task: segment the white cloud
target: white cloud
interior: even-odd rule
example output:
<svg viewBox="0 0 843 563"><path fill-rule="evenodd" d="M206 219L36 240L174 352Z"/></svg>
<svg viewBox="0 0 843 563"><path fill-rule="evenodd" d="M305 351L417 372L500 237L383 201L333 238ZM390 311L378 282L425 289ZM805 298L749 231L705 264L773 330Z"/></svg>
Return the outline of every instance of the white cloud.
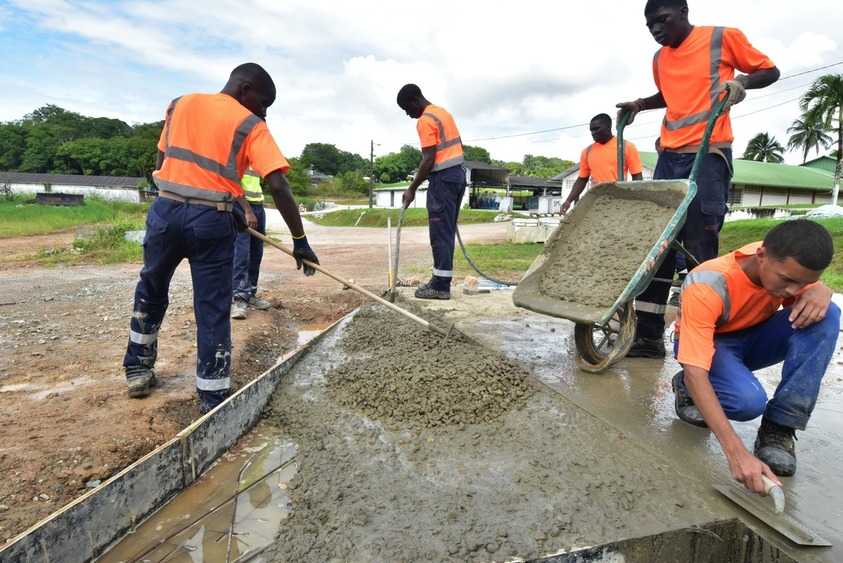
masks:
<svg viewBox="0 0 843 563"><path fill-rule="evenodd" d="M576 159L582 147L591 141L585 124L595 113L614 113L614 103L655 93L649 65L656 45L644 26L643 0L553 4L540 0L514 2L467 0L430 0L419 8L391 1L277 0L100 0L12 0L0 8L0 48L15 55L0 62L0 76L7 87L0 94L0 120L17 119L48 102L86 115L119 117L129 122L159 121L169 100L188 91L219 91L233 67L245 61L259 62L274 76L279 96L267 119L285 153L296 157L307 142L326 142L367 157L372 139L380 155L417 142L414 124L395 104L395 94L403 83L417 82L430 100L454 112L465 140L488 149L494 158L519 161L525 153ZM781 68L784 77L843 60L843 50L836 40L843 23L839 0L803 0L798 10L783 0L690 0L691 23L737 26ZM751 91L746 101L734 109L737 154L753 134L765 130L786 143L786 129L799 112L793 100L822 72L843 72L843 66L787 79L761 91ZM642 115L626 133L648 151L658 133L659 112Z"/></svg>

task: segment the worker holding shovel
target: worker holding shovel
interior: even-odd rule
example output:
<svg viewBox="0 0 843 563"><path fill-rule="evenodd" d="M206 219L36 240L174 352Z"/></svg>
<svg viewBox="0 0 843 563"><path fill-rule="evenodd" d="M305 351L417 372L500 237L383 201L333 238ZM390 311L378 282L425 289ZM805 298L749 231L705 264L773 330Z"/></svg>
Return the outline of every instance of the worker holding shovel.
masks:
<svg viewBox="0 0 843 563"><path fill-rule="evenodd" d="M230 389L231 343L229 307L232 299L232 266L236 230L258 225L243 195L241 178L249 166L265 178L274 201L294 239L294 258L307 276L316 272L302 260L318 264L318 259L307 242L300 215L285 173L290 167L265 124L266 109L275 101L276 89L270 75L256 63L246 63L235 68L221 92L214 94L188 94L172 101L167 109L164 126L158 145L157 170L152 174L159 193L149 208L143 245L144 263L135 292L129 339L123 364L130 398L145 397L156 382L155 365L159 330L167 310L170 280L182 259L189 259L193 284L197 347L196 385L200 400L200 413L207 413L228 397ZM236 198L248 213L238 226L232 210Z"/></svg>

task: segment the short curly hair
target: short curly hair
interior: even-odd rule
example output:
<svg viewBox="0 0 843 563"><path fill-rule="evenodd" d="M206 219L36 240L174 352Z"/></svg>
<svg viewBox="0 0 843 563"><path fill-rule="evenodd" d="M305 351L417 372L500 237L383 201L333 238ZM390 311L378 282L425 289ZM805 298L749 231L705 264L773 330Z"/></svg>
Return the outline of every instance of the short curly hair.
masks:
<svg viewBox="0 0 843 563"><path fill-rule="evenodd" d="M831 262L834 252L834 246L832 236L825 227L809 219L797 219L782 222L771 229L764 238L763 245L771 257L777 260L782 260L791 257L806 269L817 271L824 270Z"/></svg>

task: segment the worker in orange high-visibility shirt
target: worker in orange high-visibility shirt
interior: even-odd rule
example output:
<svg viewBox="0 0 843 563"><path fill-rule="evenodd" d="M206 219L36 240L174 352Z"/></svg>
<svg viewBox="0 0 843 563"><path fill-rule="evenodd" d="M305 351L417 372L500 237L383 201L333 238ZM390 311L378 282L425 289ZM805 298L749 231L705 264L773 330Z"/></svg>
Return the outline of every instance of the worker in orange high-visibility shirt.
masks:
<svg viewBox="0 0 843 563"><path fill-rule="evenodd" d="M662 46L654 56L652 70L658 92L648 97L617 104L619 115L626 111L631 112L629 123L643 110L666 108L659 141L661 148L653 179L688 179L709 118L728 89L727 109L717 120L710 139L711 144L696 179L697 194L688 207L685 224L676 237L699 263L714 258L719 254L719 234L726 212L732 172L732 132L728 108L744 99L746 89L763 88L775 82L781 74L771 60L752 46L740 30L728 27L694 26L689 23L687 0L648 0L644 12L647 26L655 40ZM666 307L671 283L654 281L636 299L637 336L627 357L665 358L664 336ZM675 252L671 250L655 275L655 279L671 280L675 270ZM735 75L736 70L746 74Z"/></svg>
<svg viewBox="0 0 843 563"><path fill-rule="evenodd" d="M613 135L611 130L612 122L609 114L601 113L591 119L589 127L594 143L583 149L580 161L580 167L577 180L573 184L571 192L561 206L560 211L564 215L571 206L588 186L602 182L613 182L618 180L618 156L617 137ZM643 169L639 154L634 144L629 141L624 141L624 150L623 181L630 172L632 180L643 180Z"/></svg>
<svg viewBox="0 0 843 563"><path fill-rule="evenodd" d="M433 275L428 283L419 285L414 296L423 299L450 299L450 287L453 274L453 258L458 215L467 184L462 142L453 117L443 108L434 105L425 98L417 84L407 84L401 88L397 96L397 103L408 116L418 120L417 126L422 152L422 159L415 177L403 194L403 204L405 208L414 200L417 189L424 181L428 180L427 207L429 222L429 234L433 257Z"/></svg>
<svg viewBox="0 0 843 563"><path fill-rule="evenodd" d="M221 403L230 393L231 343L229 308L232 298L232 265L236 232L258 224L243 194L240 180L249 166L266 179L269 190L294 239L294 255L301 270L303 258L318 264L318 259L308 244L294 197L285 175L289 165L265 124L266 109L275 101L276 90L270 75L257 64L247 63L234 68L222 92L215 94L188 94L172 101L166 111L165 124L159 141L157 168L153 175L158 194L148 210L144 243L144 263L135 293L129 340L123 363L131 398L147 396L156 382L154 365L157 358L159 330L167 310L170 280L183 258L189 260L193 285L197 346L196 385L200 400L200 413L206 413ZM234 199L242 205L247 216L232 213ZM303 266L306 276L316 272L312 267Z"/></svg>

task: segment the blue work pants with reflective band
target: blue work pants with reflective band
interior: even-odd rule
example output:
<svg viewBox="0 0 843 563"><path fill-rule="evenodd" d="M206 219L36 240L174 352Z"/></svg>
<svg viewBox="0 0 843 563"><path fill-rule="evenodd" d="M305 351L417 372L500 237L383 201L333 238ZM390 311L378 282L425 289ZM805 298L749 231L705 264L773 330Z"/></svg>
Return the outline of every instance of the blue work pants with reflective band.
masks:
<svg viewBox="0 0 843 563"><path fill-rule="evenodd" d="M430 282L430 288L439 291L449 291L453 272L453 258L458 217L461 204L466 188L466 177L464 168L460 165L430 173L428 180L427 200L426 204L429 222L429 235L433 258L433 275Z"/></svg>
<svg viewBox="0 0 843 563"><path fill-rule="evenodd" d="M159 331L169 303L168 294L172 276L183 259L189 259L193 288L193 301L197 335L197 360L196 383L200 399L205 406L213 408L228 396L230 384L231 349L230 328L230 315L233 245L236 231L231 213L219 211L213 207L199 204L189 204L159 197L154 200L148 211L143 249L144 263L136 289L130 327L130 336L123 366L147 365L155 359Z"/></svg>
<svg viewBox="0 0 843 563"><path fill-rule="evenodd" d="M234 298L247 301L256 294L260 269L264 248L264 244L262 240L252 236L247 232L237 232L234 247L233 277L232 283ZM266 214L263 204L250 204L257 219L257 226L255 230L261 234L266 235ZM243 208L236 201L233 206L242 212Z"/></svg>
<svg viewBox="0 0 843 563"><path fill-rule="evenodd" d="M833 355L840 329L840 308L831 302L825 319L802 329L793 329L788 318L792 308L781 309L766 321L752 328L728 333L714 335L715 352L709 374L709 378L723 410L730 420L749 421L761 415L778 424L800 430L805 430L818 396L822 379ZM782 378L770 400L753 372L783 361ZM674 353L678 351L678 340L674 345Z"/></svg>
<svg viewBox="0 0 843 563"><path fill-rule="evenodd" d="M697 193L688 207L685 224L676 237L699 263L718 257L719 251L719 234L725 217L731 180L732 149L720 149L726 158L717 153L710 153L705 156L696 181ZM636 299L637 335L651 340L662 338L665 326L664 314L670 291L670 283L653 281ZM696 155L664 151L659 155L653 179L688 179ZM670 250L653 277L663 279L672 279L676 268L676 251Z"/></svg>

